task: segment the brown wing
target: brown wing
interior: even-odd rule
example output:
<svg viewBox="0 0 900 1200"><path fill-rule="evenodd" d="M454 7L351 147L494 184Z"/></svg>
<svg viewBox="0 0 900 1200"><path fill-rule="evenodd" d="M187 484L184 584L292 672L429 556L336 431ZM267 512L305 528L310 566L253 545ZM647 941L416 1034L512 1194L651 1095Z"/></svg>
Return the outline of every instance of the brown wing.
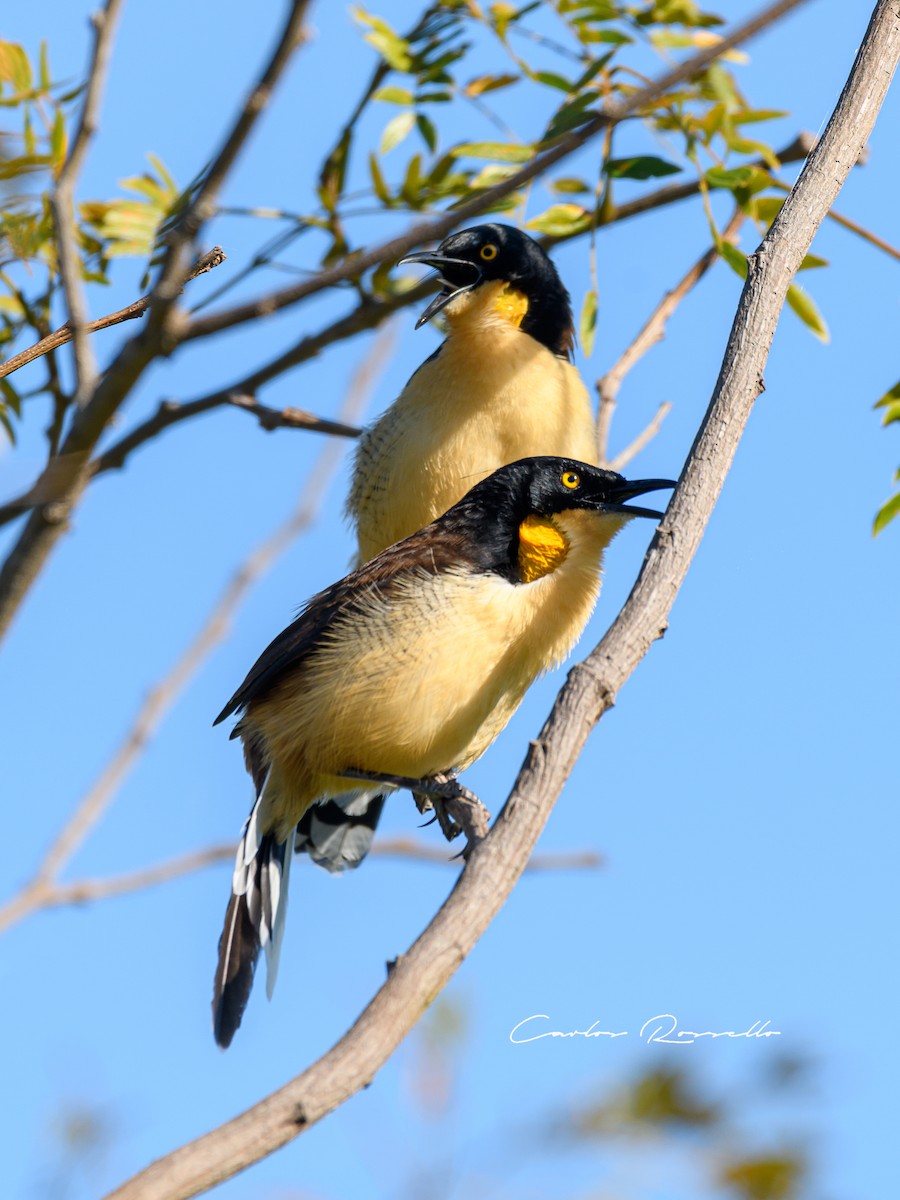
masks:
<svg viewBox="0 0 900 1200"><path fill-rule="evenodd" d="M323 636L337 617L374 589L389 594L397 582L414 572L436 574L452 566L479 568L480 562L477 546L458 524L444 517L384 551L344 578L313 597L295 620L275 638L254 664L244 681L215 720L217 724L238 710L263 697L287 674L301 667L305 658L319 645Z"/></svg>

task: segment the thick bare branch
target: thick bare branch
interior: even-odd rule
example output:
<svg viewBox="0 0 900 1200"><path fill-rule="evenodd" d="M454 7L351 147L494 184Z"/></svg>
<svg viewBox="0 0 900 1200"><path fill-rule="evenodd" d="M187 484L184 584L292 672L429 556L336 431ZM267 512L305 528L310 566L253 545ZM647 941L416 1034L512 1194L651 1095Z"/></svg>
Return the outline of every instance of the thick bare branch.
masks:
<svg viewBox="0 0 900 1200"><path fill-rule="evenodd" d="M787 290L814 236L869 135L900 56L900 0L879 0L838 106L780 214L749 263L749 270L711 403L688 458L678 488L654 538L634 588L619 617L586 661L572 669L546 724L530 750L511 795L487 838L477 845L447 901L350 1030L321 1059L281 1089L231 1121L155 1162L112 1194L111 1200L187 1200L238 1172L298 1136L369 1082L467 955L511 891L590 732L653 643L665 630L669 613L712 512L762 382L762 373Z"/></svg>
<svg viewBox="0 0 900 1200"><path fill-rule="evenodd" d="M561 136L554 146L544 151L505 180L479 193L442 216L413 225L403 234L364 251L357 251L335 266L316 273L312 278L244 304L192 321L179 334L185 340L209 335L300 302L341 283L358 278L366 270L383 262L395 262L416 247L426 242L439 241L458 225L483 213L498 201L516 191L580 148L600 131L633 115L678 83L695 76L729 49L748 40L807 0L778 0L752 18L670 71L621 100L607 103L577 128Z"/></svg>
<svg viewBox="0 0 900 1200"><path fill-rule="evenodd" d="M714 245L703 254L676 285L666 293L636 336L609 371L598 382L599 404L597 426L598 453L600 462L618 470L633 458L655 435L670 406L664 404L648 426L628 448L613 459L609 458L608 452L610 428L615 409L618 392L625 377L651 348L663 339L667 322L681 302L718 259L718 250ZM737 208L721 236L724 241L734 241L745 218L744 212Z"/></svg>
<svg viewBox="0 0 900 1200"><path fill-rule="evenodd" d="M172 349L178 340L174 328L179 323L173 307L190 272L189 255L203 219L214 207L218 190L300 40L308 0L294 0L272 56L241 111L196 196L177 230L170 235L170 246L159 278L152 292L147 322L141 332L126 343L76 416L62 446L58 464L65 484L62 494L51 503L33 509L0 572L0 636L4 634L23 599L65 528L69 515L91 477L90 458L100 437L149 364L161 354Z"/></svg>
<svg viewBox="0 0 900 1200"><path fill-rule="evenodd" d="M329 479L341 459L341 443L329 440L313 468L291 516L250 554L232 577L195 637L164 679L149 692L114 755L50 847L35 875L21 892L0 909L0 931L37 908L68 901L51 899L75 885L59 884L59 876L85 838L105 812L179 695L217 644L225 638L235 614L252 584L264 574L284 551L314 520ZM389 355L392 338L388 330L379 337L355 374L341 409L342 415L355 419L363 413L377 378Z"/></svg>
<svg viewBox="0 0 900 1200"><path fill-rule="evenodd" d="M82 269L76 242L76 225L74 207L74 188L91 140L96 135L102 94L106 78L116 24L123 0L107 0L105 7L92 14L91 21L94 28L94 46L78 128L50 198L55 225L60 279L62 283L74 346L76 377L75 401L78 406L84 403L96 381L96 362L87 332L88 311L81 273Z"/></svg>

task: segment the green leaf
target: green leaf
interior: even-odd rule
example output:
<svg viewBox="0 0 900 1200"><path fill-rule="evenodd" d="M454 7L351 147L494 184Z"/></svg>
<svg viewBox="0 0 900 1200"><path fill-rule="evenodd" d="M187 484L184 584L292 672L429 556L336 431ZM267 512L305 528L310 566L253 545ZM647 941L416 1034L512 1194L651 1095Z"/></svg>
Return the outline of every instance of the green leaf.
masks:
<svg viewBox="0 0 900 1200"><path fill-rule="evenodd" d="M798 269L803 270L815 269L830 266L829 261L817 256L811 254L807 254L802 261Z"/></svg>
<svg viewBox="0 0 900 1200"><path fill-rule="evenodd" d="M48 46L46 40L42 40L40 45L39 64L39 82L40 90L45 92L49 90L51 86L51 79L49 67L48 52Z"/></svg>
<svg viewBox="0 0 900 1200"><path fill-rule="evenodd" d="M634 39L619 31L613 30L601 30L591 29L582 23L578 23L576 33L583 44L600 43L617 45L632 44Z"/></svg>
<svg viewBox="0 0 900 1200"><path fill-rule="evenodd" d="M534 155L534 147L502 143L480 142L482 143L464 143L455 147L451 152L457 157L466 157L479 158L505 162L524 163L530 161Z"/></svg>
<svg viewBox="0 0 900 1200"><path fill-rule="evenodd" d="M737 187L746 185L752 180L753 170L748 165L735 168L712 167L705 172L705 178L709 187L733 190Z"/></svg>
<svg viewBox="0 0 900 1200"><path fill-rule="evenodd" d="M391 196L383 175L380 168L377 157L374 152L370 152L368 158L370 173L375 193L378 198L384 205L391 205Z"/></svg>
<svg viewBox="0 0 900 1200"><path fill-rule="evenodd" d="M4 398L5 404L14 412L16 416L21 416L21 403L20 398L14 387L10 383L8 379L4 378L0 380L0 390Z"/></svg>
<svg viewBox="0 0 900 1200"><path fill-rule="evenodd" d="M416 117L416 125L430 152L434 153L437 147L438 140L436 128L431 120L420 112Z"/></svg>
<svg viewBox="0 0 900 1200"><path fill-rule="evenodd" d="M886 426L892 423L900 422L900 399L886 406L883 414L882 425Z"/></svg>
<svg viewBox="0 0 900 1200"><path fill-rule="evenodd" d="M474 191L491 187L498 183L506 180L518 170L518 165L488 164L468 181L468 187Z"/></svg>
<svg viewBox="0 0 900 1200"><path fill-rule="evenodd" d="M787 301L790 307L820 340L827 345L830 340L830 335L826 324L817 306L807 292L798 285L792 284L789 288L787 294Z"/></svg>
<svg viewBox="0 0 900 1200"><path fill-rule="evenodd" d="M572 177L567 177L551 181L549 186L555 191L562 194L567 194L590 193L592 190L585 181Z"/></svg>
<svg viewBox="0 0 900 1200"><path fill-rule="evenodd" d="M401 143L409 134L416 122L416 113L412 110L406 110L393 117L388 123L383 131L379 147L379 153L384 155Z"/></svg>
<svg viewBox="0 0 900 1200"><path fill-rule="evenodd" d="M874 406L877 409L883 407L891 407L895 402L900 401L900 381L895 385L878 400Z"/></svg>
<svg viewBox="0 0 900 1200"><path fill-rule="evenodd" d="M592 222L592 214L586 211L582 206L570 203L565 203L552 206L543 213L527 221L527 228L554 236L569 236L589 228Z"/></svg>
<svg viewBox="0 0 900 1200"><path fill-rule="evenodd" d="M373 100L408 106L412 104L414 99L412 92L408 90L395 86L387 86L381 88L373 94Z"/></svg>
<svg viewBox="0 0 900 1200"><path fill-rule="evenodd" d="M36 138L34 133L31 115L31 105L25 111L23 126L23 145L26 155L34 155L37 149Z"/></svg>
<svg viewBox="0 0 900 1200"><path fill-rule="evenodd" d="M366 41L376 49L387 63L396 70L403 72L409 71L413 63L409 53L409 43L394 31L390 25L381 18L368 13L360 6L353 6L350 11L354 18L361 24L367 25L371 31L364 35Z"/></svg>
<svg viewBox="0 0 900 1200"><path fill-rule="evenodd" d="M717 251L723 259L735 272L741 279L746 279L748 271L748 265L746 256L739 249L730 242L719 239L717 243Z"/></svg>
<svg viewBox="0 0 900 1200"><path fill-rule="evenodd" d="M781 110L742 110L732 114L731 119L733 124L738 125L768 121L774 119L782 118L788 116L788 112Z"/></svg>
<svg viewBox="0 0 900 1200"><path fill-rule="evenodd" d="M680 173L681 168L656 156L636 156L632 157L608 160L604 169L609 178L625 178L643 180Z"/></svg>
<svg viewBox="0 0 900 1200"><path fill-rule="evenodd" d="M563 76L552 72L542 71L534 76L535 80L546 86L552 87L568 94L573 90L573 83Z"/></svg>
<svg viewBox="0 0 900 1200"><path fill-rule="evenodd" d="M8 417L5 407L0 404L0 424L6 432L11 444L15 445L16 439L14 427Z"/></svg>
<svg viewBox="0 0 900 1200"><path fill-rule="evenodd" d="M568 131L583 121L586 110L596 103L598 98L594 92L587 92L561 107L551 120L543 137L542 141L546 142Z"/></svg>
<svg viewBox="0 0 900 1200"><path fill-rule="evenodd" d="M881 507L874 520L873 525L873 536L878 534L895 518L900 514L900 492L898 492Z"/></svg>
<svg viewBox="0 0 900 1200"><path fill-rule="evenodd" d="M784 197L755 197L750 208L751 215L769 224L774 221L784 204Z"/></svg>
<svg viewBox="0 0 900 1200"><path fill-rule="evenodd" d="M582 307L579 324L579 334L584 354L589 358L593 350L596 328L598 298L595 290L591 289L586 293Z"/></svg>
<svg viewBox="0 0 900 1200"><path fill-rule="evenodd" d="M61 108L57 108L50 133L50 143L51 157L53 161L54 172L58 174L64 165L67 151L67 140L64 115Z"/></svg>

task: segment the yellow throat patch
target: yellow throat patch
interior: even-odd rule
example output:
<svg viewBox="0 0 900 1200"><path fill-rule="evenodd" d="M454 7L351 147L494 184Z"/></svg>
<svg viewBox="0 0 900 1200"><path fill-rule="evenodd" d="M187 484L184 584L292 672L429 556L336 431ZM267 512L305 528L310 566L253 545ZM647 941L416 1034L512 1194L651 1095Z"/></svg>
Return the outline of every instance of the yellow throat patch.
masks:
<svg viewBox="0 0 900 1200"><path fill-rule="evenodd" d="M550 519L534 515L528 515L519 526L519 540L518 563L523 582L529 583L548 574L558 567L566 557L569 547L568 541L562 531Z"/></svg>
<svg viewBox="0 0 900 1200"><path fill-rule="evenodd" d="M509 284L505 284L496 297L494 304L495 311L501 316L517 327L520 326L528 310L528 300L525 294L517 290Z"/></svg>

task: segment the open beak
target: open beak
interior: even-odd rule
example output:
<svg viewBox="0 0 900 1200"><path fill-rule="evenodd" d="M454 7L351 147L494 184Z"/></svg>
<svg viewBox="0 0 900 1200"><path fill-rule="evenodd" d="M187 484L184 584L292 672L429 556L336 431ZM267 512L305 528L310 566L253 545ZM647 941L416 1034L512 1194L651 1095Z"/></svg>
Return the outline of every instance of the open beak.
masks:
<svg viewBox="0 0 900 1200"><path fill-rule="evenodd" d="M398 264L418 263L434 268L437 272L442 289L422 313L416 322L415 329L418 329L444 308L454 298L476 287L482 280L482 273L474 264L465 260L451 258L430 251L412 254L401 259Z"/></svg>
<svg viewBox="0 0 900 1200"><path fill-rule="evenodd" d="M655 490L675 488L676 481L661 479L648 479L631 481L624 480L606 492L606 501L603 507L606 511L660 520L663 515L662 511L630 505L625 502L633 498Z"/></svg>

